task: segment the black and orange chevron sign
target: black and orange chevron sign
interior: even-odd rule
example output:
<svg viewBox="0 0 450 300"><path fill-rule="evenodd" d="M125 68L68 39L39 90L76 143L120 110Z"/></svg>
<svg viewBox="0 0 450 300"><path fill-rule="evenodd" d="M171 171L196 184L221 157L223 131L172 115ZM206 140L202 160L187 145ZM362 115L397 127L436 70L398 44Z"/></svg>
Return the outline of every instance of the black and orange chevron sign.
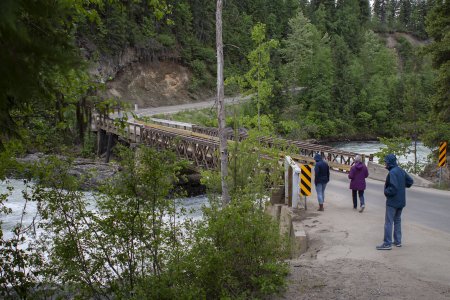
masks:
<svg viewBox="0 0 450 300"><path fill-rule="evenodd" d="M441 167L445 166L446 165L447 149L447 142L441 142L439 146L439 155L438 166Z"/></svg>
<svg viewBox="0 0 450 300"><path fill-rule="evenodd" d="M300 194L306 196L312 195L311 194L311 177L312 179L311 170L311 166L309 165L302 165L301 168L300 187Z"/></svg>

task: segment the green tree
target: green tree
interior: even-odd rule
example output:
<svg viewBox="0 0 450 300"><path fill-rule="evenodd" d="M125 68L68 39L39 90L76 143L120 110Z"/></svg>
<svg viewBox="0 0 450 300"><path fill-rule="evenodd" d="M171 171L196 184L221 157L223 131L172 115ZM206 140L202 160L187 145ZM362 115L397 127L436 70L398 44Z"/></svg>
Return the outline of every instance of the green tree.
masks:
<svg viewBox="0 0 450 300"><path fill-rule="evenodd" d="M122 171L108 182L91 201L82 193L77 190L77 180L67 173L70 162L62 162L52 158L40 165L40 184L36 185L32 194L33 199L39 202L39 211L45 223L41 225L46 232L41 237L41 245L47 254L46 277L51 283L64 282L68 288L73 288L74 295L80 297L106 297L131 298L138 293L144 293L146 298L161 298L164 294L176 293L176 289L170 289L171 282L175 277L167 277L167 273L181 256L181 248L185 240L181 239L183 225L179 218L183 215L176 207L176 200L169 200L169 195L174 199L178 196L173 187L183 163L177 162L174 154L169 152L160 152L146 148L139 148L136 154L123 148L120 153Z"/></svg>
<svg viewBox="0 0 450 300"><path fill-rule="evenodd" d="M434 100L435 113L439 116L440 120L446 122L450 122L450 97L449 93L450 79L450 16L450 3L447 1L437 1L433 10L427 15L427 30L429 34L435 41L427 47L428 52L432 55L433 63L434 67L438 70L438 76L436 84L437 89Z"/></svg>
<svg viewBox="0 0 450 300"><path fill-rule="evenodd" d="M364 24L361 23L360 9L358 0L341 0L343 1L338 1L336 11L336 20L334 25L335 29L335 33L343 38L353 53L357 53L360 48L363 41L363 36Z"/></svg>
<svg viewBox="0 0 450 300"><path fill-rule="evenodd" d="M303 73L312 60L313 50L313 45L314 27L300 10L295 17L289 20L290 32L285 40L283 40L283 47L280 52L286 60L285 69L286 78L285 79L290 87L295 87L300 86Z"/></svg>
<svg viewBox="0 0 450 300"><path fill-rule="evenodd" d="M230 174L229 183L232 199L229 205L222 207L216 193L220 188L220 178L218 172L206 171L202 173L202 180L207 186L210 206L204 210L204 219L199 225L195 233L196 242L190 250L186 261L195 263L195 268L191 269L191 280L204 288L206 298L210 299L225 298L262 298L266 295L281 291L286 283L287 268L282 259L286 257L288 251L286 240L280 235L279 226L264 212L266 203L264 199L269 193L271 187L280 183L282 176L282 171L278 162L278 151L274 150L261 149L259 140L260 136L260 131L249 131L249 138L231 148ZM260 148L258 152L253 151L256 147Z"/></svg>
<svg viewBox="0 0 450 300"><path fill-rule="evenodd" d="M313 123L320 122L331 117L334 113L332 103L333 66L328 34L323 34L300 13L296 17L290 20L291 33L283 43L285 46L281 51L286 60L286 67L284 73L287 82L305 88L298 97L297 95L296 114L309 114L309 118L302 120L304 126L310 126L303 122ZM329 129L321 130L322 134L330 134L329 126L334 127L331 123L325 126ZM317 129L304 131L310 133L313 137ZM311 126L316 128L317 123Z"/></svg>
<svg viewBox="0 0 450 300"><path fill-rule="evenodd" d="M399 12L398 21L400 25L403 30L409 30L411 26L411 17L412 7L411 0L401 0L400 3L400 7Z"/></svg>
<svg viewBox="0 0 450 300"><path fill-rule="evenodd" d="M273 40L266 41L266 25L259 23L253 27L252 34L252 39L256 48L249 53L248 58L250 65L250 70L242 76L233 77L228 79L226 83L229 84L237 82L246 95L252 95L252 102L256 104L258 117L262 113L270 111L270 102L273 95L273 88L276 83L272 69L270 67L270 53L271 49L277 48L279 44L278 40Z"/></svg>
<svg viewBox="0 0 450 300"><path fill-rule="evenodd" d="M12 115L15 110L25 110L31 108L34 102L45 101L45 90L52 87L42 77L57 73L64 76L71 69L79 66L80 60L74 44L71 32L75 27L70 22L70 17L73 12L70 3L62 1L42 1L38 2L29 0L11 1L1 1L0 8L0 61L1 59L0 72L5 75L0 79L0 128L2 132L0 143L5 141L6 136L18 135L16 123Z"/></svg>
<svg viewBox="0 0 450 300"><path fill-rule="evenodd" d="M392 109L390 105L397 82L396 71L396 62L394 54L382 44L377 36L371 30L365 34L365 42L361 50L360 56L365 72L364 77L366 81L363 92L367 97L367 103L364 110L372 116L372 120L370 126L375 129L379 133L388 132L392 125L392 120L389 116Z"/></svg>
<svg viewBox="0 0 450 300"><path fill-rule="evenodd" d="M373 19L374 25L376 30L386 31L387 27L388 4L387 0L374 0L373 5L373 13L374 11Z"/></svg>

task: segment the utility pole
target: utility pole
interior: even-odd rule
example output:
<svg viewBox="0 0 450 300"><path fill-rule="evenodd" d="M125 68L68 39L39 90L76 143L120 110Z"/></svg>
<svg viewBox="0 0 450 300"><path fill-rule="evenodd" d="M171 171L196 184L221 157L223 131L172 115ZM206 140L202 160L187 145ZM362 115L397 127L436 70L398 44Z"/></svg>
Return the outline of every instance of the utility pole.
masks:
<svg viewBox="0 0 450 300"><path fill-rule="evenodd" d="M222 201L223 205L227 205L230 201L230 199L227 182L228 168L227 140L225 132L225 120L224 97L224 84L223 71L224 65L222 31L222 9L223 5L222 0L217 0L216 13L216 39L217 61L217 100L219 135L219 140L220 144L219 148L220 152L221 177L222 195Z"/></svg>

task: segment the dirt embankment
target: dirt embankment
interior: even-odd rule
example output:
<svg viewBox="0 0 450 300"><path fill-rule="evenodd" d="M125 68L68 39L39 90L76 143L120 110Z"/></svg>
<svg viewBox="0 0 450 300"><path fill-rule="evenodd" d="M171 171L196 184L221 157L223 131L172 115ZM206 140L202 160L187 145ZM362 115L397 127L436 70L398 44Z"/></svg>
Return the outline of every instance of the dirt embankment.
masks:
<svg viewBox="0 0 450 300"><path fill-rule="evenodd" d="M164 50L150 52L130 47L123 49L122 53L111 56L103 55L96 59L93 54L97 49L95 45L84 39L83 44L86 59L90 61L90 66L89 73L99 81L106 84L106 90L101 92L101 96L118 100L129 103L133 106L137 103L139 108L165 106L195 102L212 96L212 91L208 91L200 88L194 90L190 87L193 77L192 73L188 67L182 64L180 56L176 51L162 51Z"/></svg>
<svg viewBox="0 0 450 300"><path fill-rule="evenodd" d="M154 107L172 105L193 102L198 98L198 95L189 92L189 84L192 76L189 70L185 67L174 62L142 62L132 64L117 73L116 77L107 83L107 88L106 95L132 104L138 104L139 107Z"/></svg>
<svg viewBox="0 0 450 300"><path fill-rule="evenodd" d="M430 43L430 40L422 40L410 34L402 32L397 32L393 33L383 34L381 36L385 38L386 40L386 45L387 47L392 49L397 47L399 38L403 38L406 39L413 47L417 47L424 46Z"/></svg>

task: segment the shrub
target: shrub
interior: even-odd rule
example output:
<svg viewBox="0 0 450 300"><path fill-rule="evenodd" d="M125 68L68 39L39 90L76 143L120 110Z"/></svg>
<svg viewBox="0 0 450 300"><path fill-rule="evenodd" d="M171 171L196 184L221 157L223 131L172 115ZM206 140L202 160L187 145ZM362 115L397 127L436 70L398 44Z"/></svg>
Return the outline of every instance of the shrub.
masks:
<svg viewBox="0 0 450 300"><path fill-rule="evenodd" d="M261 208L252 201L251 197L242 196L234 198L228 206L220 208L216 204L204 210L204 220L198 228L195 234L195 243L187 256L185 261L187 273L208 299L230 298L237 299L257 298L280 291L284 288L286 283L287 266L281 261L286 252L277 226L269 215Z"/></svg>

